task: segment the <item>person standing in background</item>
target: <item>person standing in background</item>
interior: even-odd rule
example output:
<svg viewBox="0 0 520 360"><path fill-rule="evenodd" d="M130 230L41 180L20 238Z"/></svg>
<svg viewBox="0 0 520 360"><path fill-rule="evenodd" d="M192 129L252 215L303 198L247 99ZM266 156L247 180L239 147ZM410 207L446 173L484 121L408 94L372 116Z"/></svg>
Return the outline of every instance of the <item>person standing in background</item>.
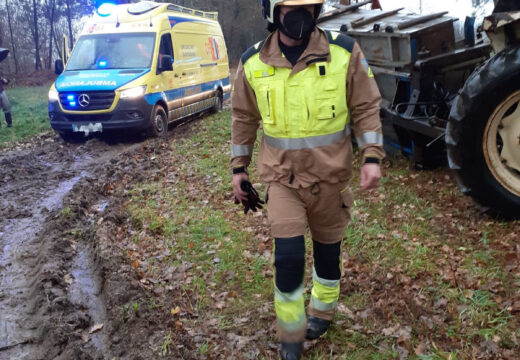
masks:
<svg viewBox="0 0 520 360"><path fill-rule="evenodd" d="M12 118L10 105L4 86L9 84L9 80L1 75L0 76L0 107L3 111L5 116L5 120L7 124L7 127L12 127Z"/></svg>

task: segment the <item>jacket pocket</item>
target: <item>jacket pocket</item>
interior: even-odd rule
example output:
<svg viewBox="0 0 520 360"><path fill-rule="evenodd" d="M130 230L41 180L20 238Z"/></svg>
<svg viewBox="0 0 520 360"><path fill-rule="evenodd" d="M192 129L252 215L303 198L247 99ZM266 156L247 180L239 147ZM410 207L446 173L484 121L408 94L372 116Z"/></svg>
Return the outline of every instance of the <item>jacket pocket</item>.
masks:
<svg viewBox="0 0 520 360"><path fill-rule="evenodd" d="M269 125L273 125L277 124L277 127L284 126L284 113L285 109L283 81L274 81L272 80L268 83L260 85L256 94L258 106L261 114L263 123Z"/></svg>
<svg viewBox="0 0 520 360"><path fill-rule="evenodd" d="M318 120L327 120L332 119L336 117L336 112L338 93L338 86L336 82L331 79L325 79L321 85L316 97L317 103L317 112L316 116Z"/></svg>
<svg viewBox="0 0 520 360"><path fill-rule="evenodd" d="M261 114L263 123L266 124L275 124L275 117L273 112L272 103L273 90L267 84L259 87L256 95L258 107Z"/></svg>

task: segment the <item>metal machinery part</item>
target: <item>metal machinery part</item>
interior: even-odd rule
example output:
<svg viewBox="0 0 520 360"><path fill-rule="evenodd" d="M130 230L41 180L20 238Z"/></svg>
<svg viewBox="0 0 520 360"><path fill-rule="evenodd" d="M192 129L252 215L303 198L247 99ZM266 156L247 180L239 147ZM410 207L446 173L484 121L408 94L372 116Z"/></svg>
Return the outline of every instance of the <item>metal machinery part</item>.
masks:
<svg viewBox="0 0 520 360"><path fill-rule="evenodd" d="M359 5L371 4L369 0L356 5L336 5L337 9L323 14L317 22L322 28L344 33L354 38L359 44L373 71L383 98L382 105L382 118L387 149L396 148L409 156L417 167L426 168L438 166L446 161L443 138L452 102L459 90L475 67L488 59L491 48L488 44L481 43L467 48L462 44L456 44L453 23L458 20L449 16L444 12L427 15L415 15L399 9L384 11L362 9Z"/></svg>
<svg viewBox="0 0 520 360"><path fill-rule="evenodd" d="M483 96L479 102L486 102L486 92L493 92L496 84L511 77L513 73L504 74L504 61L509 61L505 49L520 49L520 10L520 0L495 0L495 13L486 18L482 27L488 36L489 42L478 32L475 40L473 21L467 21L465 42L456 43L453 24L457 19L448 16L446 12L421 16L398 9L383 12L363 9L358 6L337 5L335 10L322 14L318 22L322 28L347 34L357 41L371 66L383 98L381 110L386 149L396 148L411 158L417 168L431 168L445 163L447 156L451 167L459 174L470 166L468 159L480 161L481 171L486 173L487 185L461 181L462 188L479 202L499 214L514 217L520 216L520 123L520 93L518 87L501 98L494 99L493 108L476 120L478 114L471 113L480 106L469 98L474 95ZM461 178L479 178L480 174L466 172ZM466 129L471 129L471 139L464 138ZM506 205L500 206L494 198L498 198ZM500 193L499 197L483 192ZM515 81L508 79L510 84L514 88ZM498 55L495 60L491 57L493 52ZM372 2L368 0L359 4L364 5ZM474 152L473 156L466 156L469 152ZM494 83L492 76L499 77Z"/></svg>

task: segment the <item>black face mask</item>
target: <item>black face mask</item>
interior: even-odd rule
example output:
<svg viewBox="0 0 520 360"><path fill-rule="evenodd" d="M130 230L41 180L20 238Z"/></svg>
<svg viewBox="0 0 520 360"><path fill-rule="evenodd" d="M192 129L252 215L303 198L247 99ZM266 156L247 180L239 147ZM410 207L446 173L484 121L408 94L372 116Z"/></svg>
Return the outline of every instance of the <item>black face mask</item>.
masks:
<svg viewBox="0 0 520 360"><path fill-rule="evenodd" d="M290 11L285 14L283 23L282 25L278 19L278 22L280 31L292 39L297 40L308 39L312 33L315 29L316 25L316 20L313 15L304 8L302 7L297 8L297 9ZM277 18L279 19L279 15Z"/></svg>

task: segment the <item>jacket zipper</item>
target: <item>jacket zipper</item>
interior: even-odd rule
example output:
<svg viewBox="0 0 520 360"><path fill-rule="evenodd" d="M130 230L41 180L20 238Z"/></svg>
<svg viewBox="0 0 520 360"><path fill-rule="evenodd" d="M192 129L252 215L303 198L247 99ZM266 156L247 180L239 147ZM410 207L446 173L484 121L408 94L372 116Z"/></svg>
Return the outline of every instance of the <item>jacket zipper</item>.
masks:
<svg viewBox="0 0 520 360"><path fill-rule="evenodd" d="M267 96L268 110L268 114L269 118L271 116L270 112L271 112L270 106L270 102L269 89L267 91Z"/></svg>

